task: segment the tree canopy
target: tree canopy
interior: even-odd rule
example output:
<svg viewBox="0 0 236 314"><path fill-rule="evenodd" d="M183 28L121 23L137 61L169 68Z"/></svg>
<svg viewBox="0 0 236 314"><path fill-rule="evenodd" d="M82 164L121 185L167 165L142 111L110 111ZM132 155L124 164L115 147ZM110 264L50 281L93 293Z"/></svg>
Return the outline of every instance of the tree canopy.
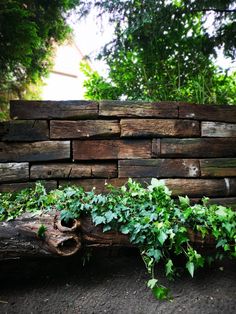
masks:
<svg viewBox="0 0 236 314"><path fill-rule="evenodd" d="M236 43L235 39L236 29L236 10L233 6L234 1L230 0L219 1L215 0L205 0L201 1L193 0L175 0L171 1L159 0L138 0L126 1L122 0L114 1L99 0L101 1L81 1L80 7L82 16L86 14L93 6L97 8L101 17L105 12L109 14L110 20L115 26L115 35L114 40L106 45L99 57L105 60L109 67L109 75L108 80L98 77L96 73L87 73L89 80L85 83L88 98L111 98L124 95L130 99L159 100L180 100L210 103L232 103L236 101L235 74L229 75L215 66L213 61L219 48L223 49L225 56L236 59ZM211 31L206 25L206 19L210 19L214 22ZM99 79L100 91L96 83ZM105 87L109 83L108 94Z"/></svg>
<svg viewBox="0 0 236 314"><path fill-rule="evenodd" d="M6 0L0 2L0 72L1 76L0 81L1 85L0 89L1 95L5 91L13 90L20 94L27 84L35 82L47 73L50 63L50 58L53 44L64 40L70 31L66 21L67 15L79 4L80 0L52 0L48 1L44 0Z"/></svg>

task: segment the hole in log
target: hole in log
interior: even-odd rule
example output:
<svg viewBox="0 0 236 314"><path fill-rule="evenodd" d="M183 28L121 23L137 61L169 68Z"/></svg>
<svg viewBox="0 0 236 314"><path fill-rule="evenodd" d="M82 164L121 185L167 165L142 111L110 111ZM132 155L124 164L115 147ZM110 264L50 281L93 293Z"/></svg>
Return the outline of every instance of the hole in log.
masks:
<svg viewBox="0 0 236 314"><path fill-rule="evenodd" d="M69 228L71 228L75 225L76 221L73 219L72 219L67 220L69 221L61 220L61 226Z"/></svg>
<svg viewBox="0 0 236 314"><path fill-rule="evenodd" d="M77 240L73 238L69 238L59 243L57 247L58 251L62 254L60 255L68 256L73 254L78 251L79 247L80 249L80 244Z"/></svg>

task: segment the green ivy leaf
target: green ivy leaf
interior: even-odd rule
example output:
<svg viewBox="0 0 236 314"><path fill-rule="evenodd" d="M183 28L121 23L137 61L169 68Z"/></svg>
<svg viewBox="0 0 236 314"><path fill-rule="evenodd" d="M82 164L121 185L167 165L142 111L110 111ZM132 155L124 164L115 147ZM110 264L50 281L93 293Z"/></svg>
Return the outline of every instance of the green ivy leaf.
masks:
<svg viewBox="0 0 236 314"><path fill-rule="evenodd" d="M153 278L154 279L150 279L147 283L147 286L151 289L153 289L156 285L158 281L157 279Z"/></svg>
<svg viewBox="0 0 236 314"><path fill-rule="evenodd" d="M167 276L173 273L173 263L171 259L169 259L165 266L166 270L166 276Z"/></svg>
<svg viewBox="0 0 236 314"><path fill-rule="evenodd" d="M157 238L161 245L163 245L165 241L167 238L167 234L161 230Z"/></svg>
<svg viewBox="0 0 236 314"><path fill-rule="evenodd" d="M167 288L163 286L158 286L156 285L152 290L153 293L155 297L159 300L165 300L170 298L169 293L170 290Z"/></svg>
<svg viewBox="0 0 236 314"><path fill-rule="evenodd" d="M45 238L45 233L47 229L45 225L41 224L37 232L38 237L43 238Z"/></svg>
<svg viewBox="0 0 236 314"><path fill-rule="evenodd" d="M194 276L194 263L189 261L186 263L186 267L192 277Z"/></svg>

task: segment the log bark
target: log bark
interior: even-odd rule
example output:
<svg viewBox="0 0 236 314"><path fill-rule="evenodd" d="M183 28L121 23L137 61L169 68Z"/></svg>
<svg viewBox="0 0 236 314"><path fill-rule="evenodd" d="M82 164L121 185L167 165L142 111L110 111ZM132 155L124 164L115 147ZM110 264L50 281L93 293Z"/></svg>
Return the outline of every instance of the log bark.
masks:
<svg viewBox="0 0 236 314"><path fill-rule="evenodd" d="M25 214L11 222L0 222L0 260L11 259L15 259L24 257L47 256L69 256L74 254L81 248L81 241L78 233L76 232L77 228L77 221L73 221L69 226L64 226L61 222L57 214L52 215L46 214L36 217L32 214ZM45 233L41 236L38 235L38 229L43 225L46 229Z"/></svg>

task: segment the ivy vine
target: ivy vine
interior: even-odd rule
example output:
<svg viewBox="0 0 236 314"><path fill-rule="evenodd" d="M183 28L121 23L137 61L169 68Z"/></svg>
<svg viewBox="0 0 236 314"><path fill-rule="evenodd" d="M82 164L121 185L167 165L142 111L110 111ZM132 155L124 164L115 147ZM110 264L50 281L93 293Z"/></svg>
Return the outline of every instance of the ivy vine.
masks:
<svg viewBox="0 0 236 314"><path fill-rule="evenodd" d="M94 189L86 193L81 187L70 186L47 192L41 183L37 183L35 188L25 189L18 193L0 193L0 221L13 219L26 211L30 212L39 211L49 211L55 208L61 212L61 219L67 221L74 218L78 219L82 214L91 215L94 225L103 225L103 233L113 229L129 236L130 242L138 247L145 265L150 276L147 285L152 291L155 297L159 299L167 299L171 298L170 290L161 284L155 274L155 268L160 262L164 263L166 278L171 279L180 272L175 261L175 256L184 256L185 260L184 266L193 278L195 270L225 256L236 257L236 212L229 208L219 205L208 205L208 198L203 198L201 204L191 205L189 198L180 196L177 200L171 196L171 192L165 185L163 180L152 179L151 184L145 187L129 178L127 183L119 188L108 186L109 192L105 194L96 194ZM214 254L201 253L191 240L191 234L199 234L203 243L210 236L215 244Z"/></svg>

